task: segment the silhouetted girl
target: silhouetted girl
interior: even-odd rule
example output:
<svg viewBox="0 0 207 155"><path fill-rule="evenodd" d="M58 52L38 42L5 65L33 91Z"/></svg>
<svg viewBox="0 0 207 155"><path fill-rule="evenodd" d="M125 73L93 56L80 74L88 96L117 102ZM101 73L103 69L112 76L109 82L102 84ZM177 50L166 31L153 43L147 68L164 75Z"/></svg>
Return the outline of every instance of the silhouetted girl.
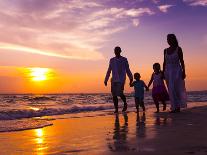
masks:
<svg viewBox="0 0 207 155"><path fill-rule="evenodd" d="M153 63L153 68L154 72L152 74L151 79L148 85L148 89L152 83L153 81L152 95L154 102L156 106L157 110L156 112L158 113L159 111L159 102L162 102L163 106L163 111L167 110L166 109L166 101L169 100L169 96L166 89L163 78L163 74L161 70L160 64L159 63L155 63L154 65Z"/></svg>
<svg viewBox="0 0 207 155"><path fill-rule="evenodd" d="M168 34L167 37L167 41L170 47L169 47L164 50L164 59L163 68L164 74L166 81L168 89L171 105L171 111L172 113L179 112L181 107L185 107L187 106L186 101L186 94L185 83L184 79L186 78L185 67L184 61L183 58L183 53L181 47L179 47L177 39L175 35L173 34Z"/></svg>

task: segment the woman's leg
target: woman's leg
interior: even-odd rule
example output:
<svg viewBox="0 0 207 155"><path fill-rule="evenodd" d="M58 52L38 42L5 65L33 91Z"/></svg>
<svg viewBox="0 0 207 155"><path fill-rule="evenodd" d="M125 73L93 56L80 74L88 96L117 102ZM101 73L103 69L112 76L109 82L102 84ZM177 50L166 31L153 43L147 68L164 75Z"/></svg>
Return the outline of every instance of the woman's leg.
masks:
<svg viewBox="0 0 207 155"><path fill-rule="evenodd" d="M118 97L117 96L113 96L114 107L115 109L114 113L118 113Z"/></svg>
<svg viewBox="0 0 207 155"><path fill-rule="evenodd" d="M172 75L173 77L173 75L172 71L169 71L165 72L165 81L166 83L169 96L170 103L171 107L170 106L171 112L175 111L174 98L174 93L173 95L174 89L174 88L173 84L174 86L173 82L174 84L173 80L174 82Z"/></svg>

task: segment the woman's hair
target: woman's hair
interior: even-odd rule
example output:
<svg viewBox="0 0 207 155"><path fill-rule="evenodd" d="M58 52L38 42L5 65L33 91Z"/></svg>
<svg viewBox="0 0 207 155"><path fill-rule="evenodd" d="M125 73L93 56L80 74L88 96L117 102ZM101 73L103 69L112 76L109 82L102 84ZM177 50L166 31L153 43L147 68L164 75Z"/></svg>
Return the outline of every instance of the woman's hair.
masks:
<svg viewBox="0 0 207 155"><path fill-rule="evenodd" d="M160 72L161 68L161 67L159 63L154 63L153 66L153 68L155 68L159 70Z"/></svg>
<svg viewBox="0 0 207 155"><path fill-rule="evenodd" d="M178 47L179 46L178 41L175 34L168 34L167 36L168 42L171 42L169 44L175 47Z"/></svg>

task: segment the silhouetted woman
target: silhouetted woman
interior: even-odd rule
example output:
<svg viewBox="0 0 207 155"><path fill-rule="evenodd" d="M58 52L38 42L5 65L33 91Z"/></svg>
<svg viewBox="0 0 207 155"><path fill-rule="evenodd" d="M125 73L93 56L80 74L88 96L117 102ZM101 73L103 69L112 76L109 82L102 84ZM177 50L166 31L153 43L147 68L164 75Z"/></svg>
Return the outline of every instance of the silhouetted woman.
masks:
<svg viewBox="0 0 207 155"><path fill-rule="evenodd" d="M181 47L179 47L177 39L175 35L173 34L168 34L167 37L167 41L170 47L166 48L164 51L164 59L163 68L164 74L168 89L169 93L170 100L171 104L171 113L180 112L180 108L185 107L187 106L186 101L186 94L185 83L184 79L186 78L185 68L185 64L183 58L183 53Z"/></svg>

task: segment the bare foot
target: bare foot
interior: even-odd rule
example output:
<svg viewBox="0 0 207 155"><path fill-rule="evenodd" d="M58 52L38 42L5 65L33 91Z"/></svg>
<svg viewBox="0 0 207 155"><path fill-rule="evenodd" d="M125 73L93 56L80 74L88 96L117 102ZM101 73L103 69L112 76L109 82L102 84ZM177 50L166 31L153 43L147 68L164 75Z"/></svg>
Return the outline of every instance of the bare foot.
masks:
<svg viewBox="0 0 207 155"><path fill-rule="evenodd" d="M163 105L163 111L167 110L166 109L166 105Z"/></svg>

